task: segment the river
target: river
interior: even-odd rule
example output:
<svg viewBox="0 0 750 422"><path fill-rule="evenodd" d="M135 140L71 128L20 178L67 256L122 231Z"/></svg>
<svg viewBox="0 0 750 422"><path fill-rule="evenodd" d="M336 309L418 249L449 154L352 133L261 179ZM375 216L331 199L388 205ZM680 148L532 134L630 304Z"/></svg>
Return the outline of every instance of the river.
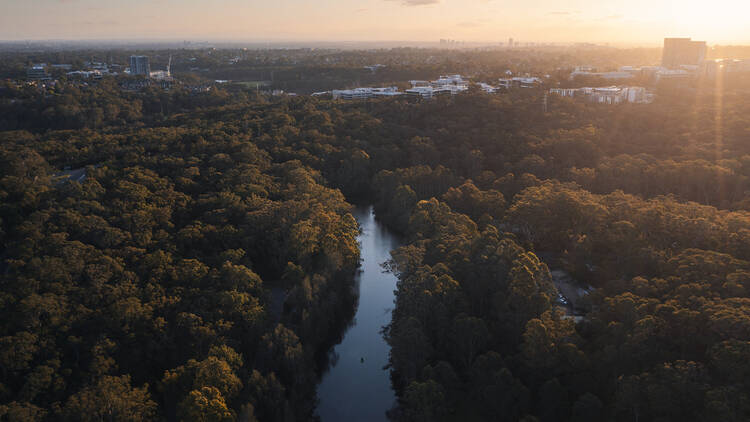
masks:
<svg viewBox="0 0 750 422"><path fill-rule="evenodd" d="M361 270L355 278L355 288L359 289L359 301L354 319L340 343L332 349L331 368L324 374L318 389L319 402L318 413L322 422L357 421L387 421L386 412L394 407L396 398L391 385L389 371L383 368L388 364L389 347L381 334L382 327L390 323L397 280L393 274L384 272L381 264L390 258L390 251L399 246L397 238L375 219L372 207L357 207L353 214L363 230L359 238L362 262Z"/></svg>

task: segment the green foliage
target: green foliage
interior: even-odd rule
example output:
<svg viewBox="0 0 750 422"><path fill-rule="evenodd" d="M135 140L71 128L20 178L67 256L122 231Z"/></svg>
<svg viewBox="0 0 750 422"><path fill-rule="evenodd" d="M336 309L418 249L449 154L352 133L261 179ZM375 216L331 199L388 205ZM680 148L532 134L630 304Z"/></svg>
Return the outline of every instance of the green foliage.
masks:
<svg viewBox="0 0 750 422"><path fill-rule="evenodd" d="M8 420L307 420L314 414L318 360L351 316L351 280L358 263L357 226L347 201L372 201L380 219L405 237L388 266L399 278L392 323L384 330L391 347L391 366L404 420L737 420L750 418L747 360L750 337L750 150L746 141L750 105L741 93L728 91L720 98L724 118L715 122L717 102L712 91L662 95L649 106L600 107L553 98L544 114L537 92L458 96L450 101L412 102L400 99L349 104L312 98L259 99L243 91L192 95L184 90L128 92L106 82L86 88L67 82L46 90L5 84L0 88L0 287L0 416ZM295 70L278 57L276 87L313 88L312 75L325 75L325 86L360 76L363 56L346 56L360 71L317 64ZM576 304L577 319L560 309L553 273L563 270L592 287ZM410 69L416 73L440 72L449 62ZM491 52L476 61L498 72ZM218 58L198 54L200 63L216 65ZM237 74L258 71L240 66Z"/></svg>
<svg viewBox="0 0 750 422"><path fill-rule="evenodd" d="M227 406L221 393L217 388L209 387L202 387L201 389L191 391L179 407L179 419L183 421L215 422L231 422L236 420L235 414Z"/></svg>
<svg viewBox="0 0 750 422"><path fill-rule="evenodd" d="M142 388L132 388L129 376L116 377L105 376L97 382L86 387L69 398L63 409L63 415L66 420L98 421L102 420L121 421L143 421L150 420L155 416L156 404L150 398L147 384Z"/></svg>
<svg viewBox="0 0 750 422"><path fill-rule="evenodd" d="M259 415L264 421L311 417L315 404L316 355L339 330L338 308L351 306L346 294L359 258L358 228L340 191L326 187L319 171L298 161L274 157L274 150L241 130L215 123L206 128L197 117L189 123L133 128L116 121L110 130L60 131L33 135L23 132L2 132L0 182L2 245L0 250L2 286L0 336L0 402L9 418L78 419L80 414L111 420L173 419L185 412L187 419ZM311 290L307 301L294 301L271 312L272 289L296 291L306 286ZM281 281L288 264L297 269L297 278ZM263 377L263 390L251 384L251 373ZM103 86L95 90L113 108L107 95L115 95ZM88 101L86 95L70 90L73 99ZM295 120L277 119L290 125ZM67 165L78 169L64 172Z"/></svg>

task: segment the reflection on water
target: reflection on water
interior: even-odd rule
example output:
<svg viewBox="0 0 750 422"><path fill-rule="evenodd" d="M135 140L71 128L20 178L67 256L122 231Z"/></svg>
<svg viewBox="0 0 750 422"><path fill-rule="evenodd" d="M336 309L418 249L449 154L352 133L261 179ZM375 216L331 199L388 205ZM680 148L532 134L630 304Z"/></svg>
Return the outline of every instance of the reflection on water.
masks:
<svg viewBox="0 0 750 422"><path fill-rule="evenodd" d="M388 364L389 347L381 334L382 328L390 322L397 277L383 271L381 264L390 258L390 251L398 246L397 238L375 220L371 207L357 208L354 214L363 229L360 236L362 264L361 271L356 277L355 284L359 289L359 302L355 317L341 343L333 349L329 358L330 369L324 376L318 388L319 403L318 412L322 422L355 421L387 421L386 412L395 405L395 395L391 387L389 371L383 368Z"/></svg>

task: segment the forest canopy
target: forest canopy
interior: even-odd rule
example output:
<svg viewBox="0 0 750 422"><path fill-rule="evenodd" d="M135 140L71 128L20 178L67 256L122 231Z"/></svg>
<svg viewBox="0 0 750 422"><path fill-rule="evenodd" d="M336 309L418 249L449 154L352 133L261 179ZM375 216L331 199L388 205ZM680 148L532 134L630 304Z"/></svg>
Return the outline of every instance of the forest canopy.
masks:
<svg viewBox="0 0 750 422"><path fill-rule="evenodd" d="M267 98L248 92L191 96L182 90L126 92L105 83L82 90L61 85L53 92L6 88L0 106L0 183L0 415L3 420L307 420L313 418L321 361L352 314L351 282L359 261L358 226L350 212L353 203L373 203L379 219L405 238L387 265L399 278L392 323L385 330L399 406L393 417L404 421L467 420L583 421L744 420L750 418L750 152L750 103L743 93L710 91L664 92L654 104L605 107L552 97L545 113L538 93L491 95L476 93L423 103L399 99L350 103L306 97ZM561 271L586 290L572 312L558 298Z"/></svg>

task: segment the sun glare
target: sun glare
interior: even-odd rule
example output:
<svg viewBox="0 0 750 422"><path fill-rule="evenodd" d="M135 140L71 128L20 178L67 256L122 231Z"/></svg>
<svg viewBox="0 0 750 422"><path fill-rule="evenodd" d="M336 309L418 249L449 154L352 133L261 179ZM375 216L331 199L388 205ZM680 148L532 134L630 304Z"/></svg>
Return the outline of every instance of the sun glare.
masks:
<svg viewBox="0 0 750 422"><path fill-rule="evenodd" d="M716 1L709 4L703 1L689 0L672 3L663 19L677 30L687 33L700 34L705 38L718 41L739 40L750 38L750 30L748 30L748 17L750 13L750 2L742 0L732 0Z"/></svg>

